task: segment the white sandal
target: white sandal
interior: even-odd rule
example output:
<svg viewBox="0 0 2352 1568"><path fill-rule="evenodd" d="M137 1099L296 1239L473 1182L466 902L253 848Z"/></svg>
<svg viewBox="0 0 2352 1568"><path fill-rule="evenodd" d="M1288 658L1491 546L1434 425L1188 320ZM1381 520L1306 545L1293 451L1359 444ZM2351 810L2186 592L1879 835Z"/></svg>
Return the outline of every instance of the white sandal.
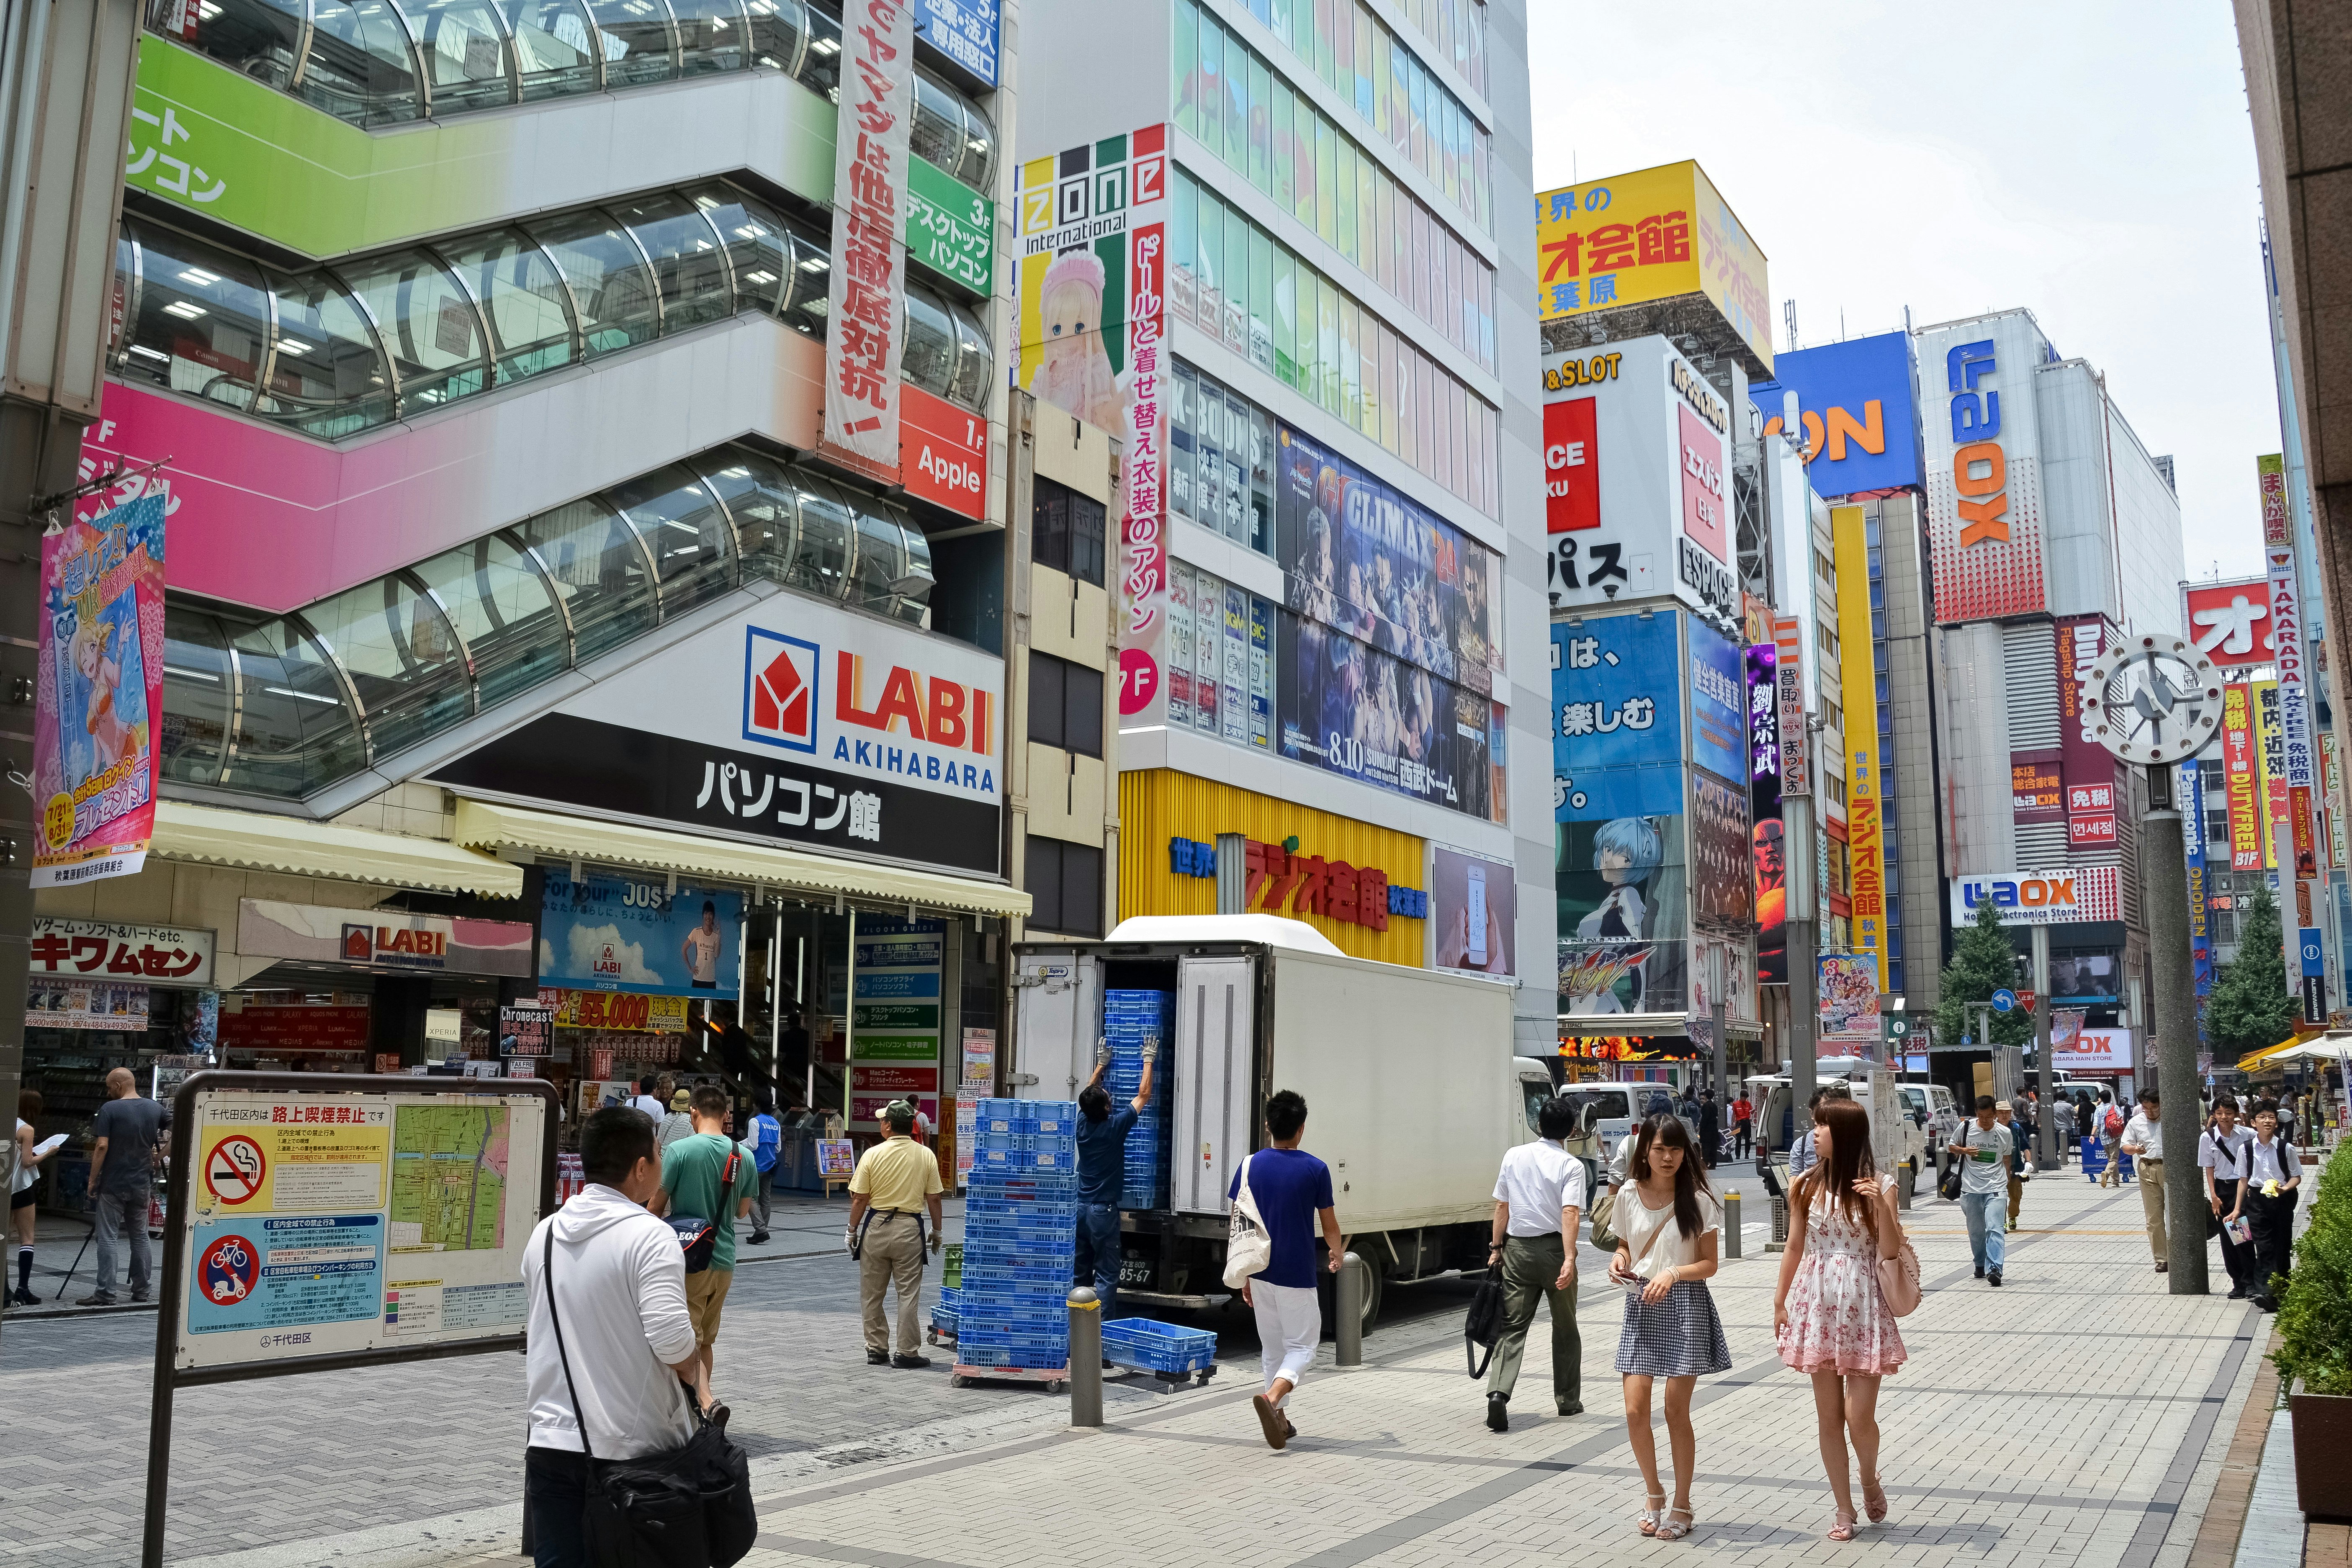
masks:
<svg viewBox="0 0 2352 1568"><path fill-rule="evenodd" d="M1692 1509L1676 1508L1669 1511L1666 1521L1656 1528L1654 1538L1661 1541L1675 1541L1687 1537L1695 1528L1696 1521ZM1684 1516L1678 1523L1675 1519L1675 1514Z"/></svg>
<svg viewBox="0 0 2352 1568"><path fill-rule="evenodd" d="M1643 1509L1637 1512L1637 1524L1640 1533L1647 1538L1657 1534L1666 1511L1664 1506L1667 1500L1666 1493L1644 1493L1645 1500L1652 1500L1661 1506Z"/></svg>

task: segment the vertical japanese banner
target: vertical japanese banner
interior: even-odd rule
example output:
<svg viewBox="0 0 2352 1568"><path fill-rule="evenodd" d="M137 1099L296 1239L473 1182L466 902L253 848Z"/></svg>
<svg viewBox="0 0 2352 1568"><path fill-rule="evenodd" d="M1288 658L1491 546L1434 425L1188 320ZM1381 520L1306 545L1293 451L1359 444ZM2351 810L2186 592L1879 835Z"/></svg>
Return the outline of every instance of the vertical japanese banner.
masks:
<svg viewBox="0 0 2352 1568"><path fill-rule="evenodd" d="M1757 928L1758 984L1787 984L1786 880L1782 812L1781 747L1777 674L1779 651L1772 642L1752 642L1746 650L1747 696L1748 715L1751 852Z"/></svg>
<svg viewBox="0 0 2352 1568"><path fill-rule="evenodd" d="M2225 789L2232 871L2257 870L2263 865L2256 758L2250 686L2244 683L2231 683L2224 689L2222 730Z"/></svg>
<svg viewBox="0 0 2352 1568"><path fill-rule="evenodd" d="M164 642L164 536L166 497L148 496L47 534L41 543L42 593L31 795L39 805L40 825L29 881L37 889L138 873L154 830L154 744L162 708Z"/></svg>
<svg viewBox="0 0 2352 1568"><path fill-rule="evenodd" d="M2203 1007L2214 980L2214 957L2210 935L2205 814L2201 765L2194 758L2179 764L2178 793L2183 820L2189 925L2200 1036L2203 1031Z"/></svg>
<svg viewBox="0 0 2352 1568"><path fill-rule="evenodd" d="M2277 831L2288 821L2288 787L2286 779L2284 737L2278 684L2274 679L2252 682L2257 793L2263 868L2277 872Z"/></svg>
<svg viewBox="0 0 2352 1568"><path fill-rule="evenodd" d="M908 160L913 70L913 15L905 0L845 0L838 98L823 439L827 444L895 473L899 462L899 400L905 250L900 239Z"/></svg>
<svg viewBox="0 0 2352 1568"><path fill-rule="evenodd" d="M2270 609L2278 692L2288 821L2293 835L2294 877L2307 879L2317 875L2317 848L2311 820L2315 780L2309 694L2305 670L2306 650L2300 622L2298 583L2293 549L2286 548L2268 549Z"/></svg>
<svg viewBox="0 0 2352 1568"><path fill-rule="evenodd" d="M1864 508L1852 506L1831 508L1837 579L1842 699L1844 709L1848 842L1852 872L1850 903L1853 951L1870 959L1869 969L1884 984L1885 979L1883 841L1878 781L1881 762L1870 607Z"/></svg>
<svg viewBox="0 0 2352 1568"><path fill-rule="evenodd" d="M1120 596L1125 616L1120 631L1120 709L1123 725L1144 727L1164 721L1164 657L1167 647L1169 559L1164 504L1165 429L1163 383L1168 371L1163 337L1167 265L1165 223L1165 126L1139 129L1131 138L1127 320L1129 349L1127 386L1121 422L1124 555Z"/></svg>

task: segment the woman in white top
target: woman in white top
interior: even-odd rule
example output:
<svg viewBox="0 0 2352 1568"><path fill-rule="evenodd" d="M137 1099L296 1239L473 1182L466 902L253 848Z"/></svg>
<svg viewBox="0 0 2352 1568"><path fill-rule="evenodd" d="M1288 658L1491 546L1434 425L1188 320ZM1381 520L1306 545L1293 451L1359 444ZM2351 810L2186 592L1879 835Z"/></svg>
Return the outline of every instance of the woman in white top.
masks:
<svg viewBox="0 0 2352 1568"><path fill-rule="evenodd" d="M37 1179L34 1170L47 1156L37 1152L36 1124L43 1110L43 1099L37 1092L21 1089L15 1129L17 1159L11 1187L11 1218L17 1240L17 1284L5 1298L12 1304L37 1305L40 1300L29 1291L36 1232L35 1186Z"/></svg>
<svg viewBox="0 0 2352 1568"><path fill-rule="evenodd" d="M2256 1254L2254 1301L2264 1311L2276 1312L2278 1303L2270 1285L2274 1276L2284 1278L2290 1272L2294 1217L2299 1196L2300 1155L2295 1146L2279 1135L2278 1106L2266 1099L2256 1104L2253 1121L2256 1139L2247 1151L2250 1171L2241 1191L2241 1201L2249 1218Z"/></svg>
<svg viewBox="0 0 2352 1568"><path fill-rule="evenodd" d="M1695 1467L1695 1436L1689 1408L1697 1375L1727 1371L1731 1364L1722 1323L1705 1281L1717 1272L1721 1211L1700 1166L1687 1126L1673 1114L1653 1114L1643 1123L1611 1220L1621 1240L1610 1270L1611 1280L1627 1289L1616 1366L1622 1375L1629 1440L1645 1481L1647 1507L1637 1516L1641 1533L1671 1542L1689 1534L1695 1524L1689 1492ZM1650 1417L1652 1383L1665 1378L1664 1412L1675 1476L1675 1506L1660 1519L1665 1495L1660 1481Z"/></svg>

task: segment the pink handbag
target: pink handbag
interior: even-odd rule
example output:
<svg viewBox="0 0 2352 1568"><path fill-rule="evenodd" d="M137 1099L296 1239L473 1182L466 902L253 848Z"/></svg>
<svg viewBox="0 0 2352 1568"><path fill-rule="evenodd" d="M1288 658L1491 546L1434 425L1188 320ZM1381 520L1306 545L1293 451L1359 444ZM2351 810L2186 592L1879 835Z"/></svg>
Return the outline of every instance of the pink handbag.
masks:
<svg viewBox="0 0 2352 1568"><path fill-rule="evenodd" d="M1906 1316L1917 1309L1922 1300L1921 1268L1917 1254L1906 1233L1894 1257L1880 1257L1876 1261L1877 1274L1883 1295L1891 1312L1897 1317ZM1874 1207L1873 1230L1874 1238L1875 1211Z"/></svg>

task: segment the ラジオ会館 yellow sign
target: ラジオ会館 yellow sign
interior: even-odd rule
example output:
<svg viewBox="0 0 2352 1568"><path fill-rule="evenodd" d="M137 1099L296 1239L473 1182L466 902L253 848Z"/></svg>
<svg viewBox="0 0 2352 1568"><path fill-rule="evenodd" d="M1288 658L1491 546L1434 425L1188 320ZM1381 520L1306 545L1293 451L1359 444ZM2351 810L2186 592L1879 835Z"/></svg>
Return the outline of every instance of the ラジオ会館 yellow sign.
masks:
<svg viewBox="0 0 2352 1568"><path fill-rule="evenodd" d="M1772 365L1767 259L1696 162L1685 161L1538 193L1537 197L1539 318L1548 320L1691 294L1705 294L1769 371Z"/></svg>

